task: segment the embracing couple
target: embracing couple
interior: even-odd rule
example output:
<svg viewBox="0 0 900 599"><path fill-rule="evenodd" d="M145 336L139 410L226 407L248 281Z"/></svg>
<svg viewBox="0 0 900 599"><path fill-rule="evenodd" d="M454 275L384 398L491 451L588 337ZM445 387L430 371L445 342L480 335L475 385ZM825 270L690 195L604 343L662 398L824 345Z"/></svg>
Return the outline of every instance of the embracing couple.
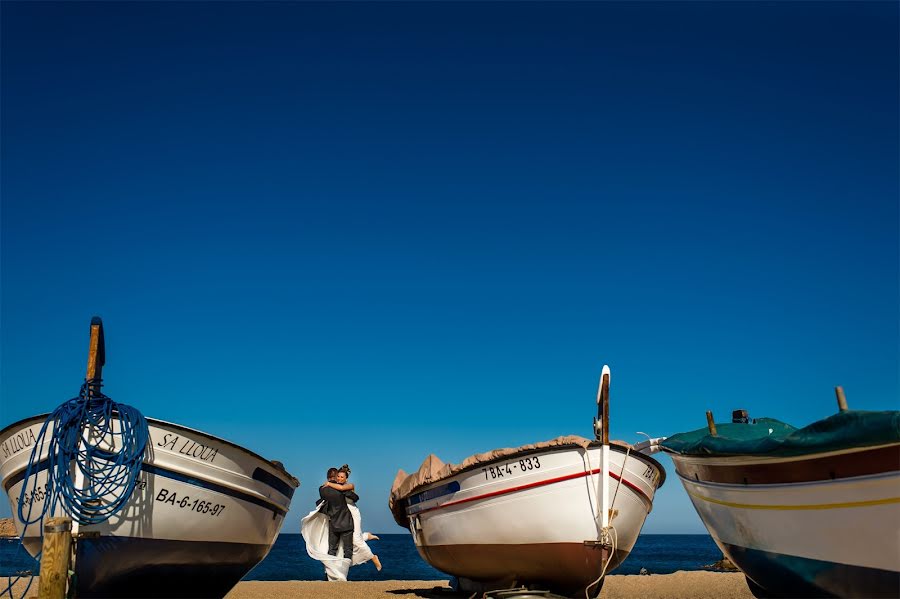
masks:
<svg viewBox="0 0 900 599"><path fill-rule="evenodd" d="M320 498L317 502L317 508L301 520L301 529L310 557L323 562L328 581L346 581L350 566L361 564L370 560L381 570L381 563L368 547L366 540L378 540L377 536L361 532L361 514L356 504L359 498L352 483L346 482L351 471L346 464L339 468L329 468L326 475L327 481L319 489Z"/></svg>

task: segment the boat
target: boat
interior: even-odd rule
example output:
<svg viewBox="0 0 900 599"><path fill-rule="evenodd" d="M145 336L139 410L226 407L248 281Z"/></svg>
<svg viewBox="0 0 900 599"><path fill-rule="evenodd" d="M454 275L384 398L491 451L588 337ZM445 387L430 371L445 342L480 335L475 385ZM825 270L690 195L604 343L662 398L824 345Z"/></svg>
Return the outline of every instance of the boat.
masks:
<svg viewBox="0 0 900 599"><path fill-rule="evenodd" d="M396 522L409 530L421 558L436 568L455 577L459 591L484 592L513 587L541 588L571 596L598 596L605 576L622 563L629 554L653 505L654 493L665 482L665 470L650 454L657 450L660 439L649 439L634 446L608 440L609 368L604 366L598 398L601 414L595 422L596 440L571 435L514 448L499 449L474 455L457 465L445 464L433 454L428 456L417 471L408 475L401 469L393 483L389 505Z"/></svg>
<svg viewBox="0 0 900 599"><path fill-rule="evenodd" d="M708 427L671 436L661 443L662 450L671 455L676 472L706 528L722 552L745 574L748 586L756 597L898 597L900 588L900 411L856 411L847 409L842 389L836 388L840 412L799 429L772 418L750 419L745 410L736 410L730 423L716 423L708 412Z"/></svg>
<svg viewBox="0 0 900 599"><path fill-rule="evenodd" d="M205 432L162 420L146 418L148 437L130 495L122 498L120 509L103 521L85 524L73 518L75 592L77 597L223 597L240 579L266 556L280 531L298 482L279 462L270 461L245 448ZM19 504L24 502L23 514L40 514L47 506L46 516L68 516L63 502L52 496L50 443L41 443L41 431L49 417L46 413L12 423L0 431L0 482L9 499L16 529L26 550L34 557L42 550L41 524L27 524L20 515ZM102 324L96 317L91 326L91 356L100 356L95 382L104 359ZM55 423L49 421L46 433L52 436ZM85 438L92 436L91 426L84 426ZM121 424L114 420L116 434Z"/></svg>

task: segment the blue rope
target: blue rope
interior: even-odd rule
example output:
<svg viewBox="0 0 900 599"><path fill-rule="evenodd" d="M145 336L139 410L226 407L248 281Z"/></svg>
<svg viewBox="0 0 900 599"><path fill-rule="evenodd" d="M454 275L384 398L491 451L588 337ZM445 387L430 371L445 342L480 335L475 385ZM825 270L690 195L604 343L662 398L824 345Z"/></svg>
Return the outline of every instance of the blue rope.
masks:
<svg viewBox="0 0 900 599"><path fill-rule="evenodd" d="M26 484L21 488L18 514L23 523L29 524L41 521L48 512L52 513L58 502L62 502L64 511L80 524L88 525L102 523L121 510L131 495L139 477L149 432L146 420L137 409L114 401L100 392L101 383L97 378L84 383L78 396L62 404L48 417L36 439L25 475ZM49 436L49 459L47 496L40 514L33 518L23 512L28 491L27 482L37 470L37 463L51 424L52 432ZM72 461L84 476L83 486L78 487L71 471ZM36 490L37 477L33 478L32 490Z"/></svg>
<svg viewBox="0 0 900 599"><path fill-rule="evenodd" d="M100 392L102 384L99 379L85 380L78 396L58 406L45 421L37 437L27 466L18 504L18 517L25 525L22 538L29 525L42 521L45 515L53 513L58 503L73 520L84 525L99 524L120 511L131 496L137 483L149 437L149 429L145 418L137 409L114 401ZM34 497L38 495L37 478L40 456L48 443L48 475L43 506L38 515L32 516ZM78 486L72 471L72 463L83 476L83 484ZM16 577L2 594L11 594Z"/></svg>

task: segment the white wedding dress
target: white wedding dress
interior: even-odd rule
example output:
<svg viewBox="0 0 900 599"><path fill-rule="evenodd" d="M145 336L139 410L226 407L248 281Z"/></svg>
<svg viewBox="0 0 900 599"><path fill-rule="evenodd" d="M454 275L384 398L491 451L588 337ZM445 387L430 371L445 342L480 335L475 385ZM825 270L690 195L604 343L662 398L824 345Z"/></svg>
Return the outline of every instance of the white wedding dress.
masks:
<svg viewBox="0 0 900 599"><path fill-rule="evenodd" d="M337 556L328 555L328 517L320 511L324 508L324 503L320 505L301 520L301 533L304 539L309 556L323 563L328 581L346 581L349 568L353 565L359 565L372 559L373 554L366 542L371 536L369 532L361 533L361 514L357 506L348 499L347 504L352 516L354 525L353 536L353 550L352 559L343 558L343 548L342 543L338 546Z"/></svg>

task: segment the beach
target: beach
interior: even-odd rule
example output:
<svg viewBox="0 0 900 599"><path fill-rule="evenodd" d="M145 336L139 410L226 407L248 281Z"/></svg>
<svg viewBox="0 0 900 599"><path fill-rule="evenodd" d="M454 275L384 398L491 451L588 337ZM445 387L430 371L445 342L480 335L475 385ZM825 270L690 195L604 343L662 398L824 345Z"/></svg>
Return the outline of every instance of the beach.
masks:
<svg viewBox="0 0 900 599"><path fill-rule="evenodd" d="M226 599L331 598L363 599L408 597L435 598L458 598L470 595L452 593L447 581L370 581L335 583L312 581L289 581L281 582L259 581L240 582L228 595ZM610 575L604 585L599 599L675 599L679 598L718 599L753 599L742 574L695 571L682 571L671 574L642 576L638 575Z"/></svg>
<svg viewBox="0 0 900 599"><path fill-rule="evenodd" d="M259 581L240 582L228 595L226 599L329 598L365 599L407 597L411 598L468 597L469 595L452 593L447 581L368 581L337 583L313 581L289 581L281 582ZM677 598L722 599L753 599L742 574L695 571L682 571L671 574L642 576L638 575L610 575L604 585L599 599L673 599Z"/></svg>
<svg viewBox="0 0 900 599"><path fill-rule="evenodd" d="M322 581L242 581L227 595L226 599L289 599L318 598L324 599L427 598L450 598L467 597L467 595L451 593L448 581L397 581L326 582ZM753 599L742 574L695 571L682 571L671 574L642 576L638 575L609 575L600 595L600 599L677 599L681 598L714 599ZM21 596L27 580L18 582L14 587L14 596ZM37 596L38 580L36 576L27 596ZM8 579L0 579L0 588L6 588Z"/></svg>

